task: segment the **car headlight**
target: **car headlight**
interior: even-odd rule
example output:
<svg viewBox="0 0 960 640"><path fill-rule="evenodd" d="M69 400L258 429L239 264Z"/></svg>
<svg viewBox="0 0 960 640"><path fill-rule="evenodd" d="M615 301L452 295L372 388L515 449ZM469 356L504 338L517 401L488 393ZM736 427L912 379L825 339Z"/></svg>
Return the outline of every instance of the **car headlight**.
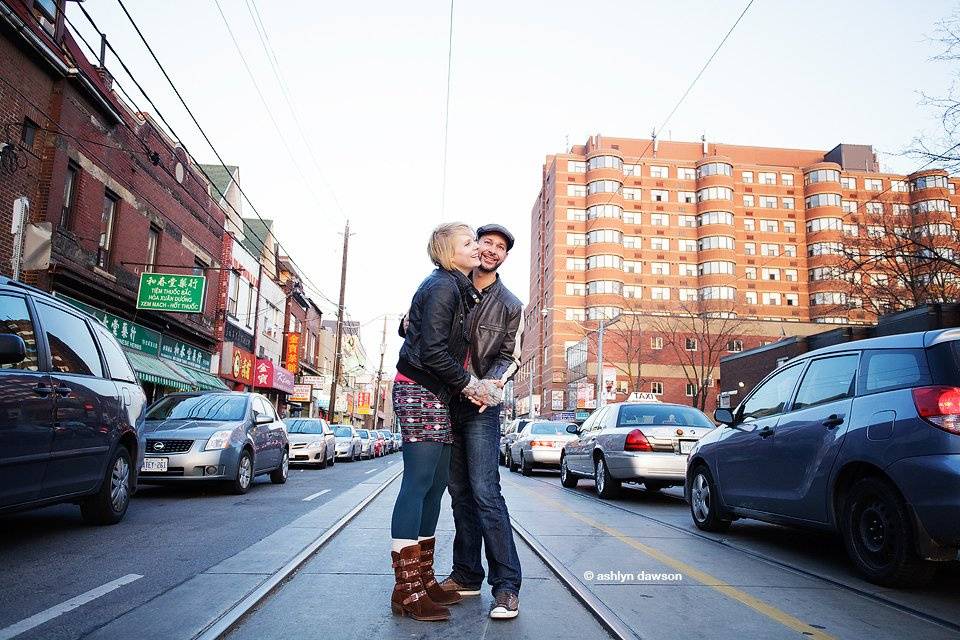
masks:
<svg viewBox="0 0 960 640"><path fill-rule="evenodd" d="M320 447L322 443L318 441L314 441L310 443L309 443L307 448L310 449L315 449L320 448Z"/></svg>
<svg viewBox="0 0 960 640"><path fill-rule="evenodd" d="M215 450L228 448L230 444L231 436L233 432L232 430L222 430L214 433L208 440L203 450Z"/></svg>

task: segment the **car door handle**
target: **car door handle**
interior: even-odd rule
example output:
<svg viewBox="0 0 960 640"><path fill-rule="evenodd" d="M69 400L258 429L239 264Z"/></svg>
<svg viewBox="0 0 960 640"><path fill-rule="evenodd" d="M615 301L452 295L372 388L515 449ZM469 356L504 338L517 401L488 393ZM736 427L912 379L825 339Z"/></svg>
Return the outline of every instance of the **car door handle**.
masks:
<svg viewBox="0 0 960 640"><path fill-rule="evenodd" d="M840 425L844 422L844 418L835 414L833 414L827 418L822 421L821 424L829 429L832 429Z"/></svg>
<svg viewBox="0 0 960 640"><path fill-rule="evenodd" d="M45 397L51 394L54 390L51 386L40 383L33 387L33 392L37 395Z"/></svg>
<svg viewBox="0 0 960 640"><path fill-rule="evenodd" d="M766 438L774 435L774 430L770 426L766 426L758 431L758 435L762 438Z"/></svg>
<svg viewBox="0 0 960 640"><path fill-rule="evenodd" d="M53 390L57 396L64 397L68 396L72 392L71 388L64 385L58 385L53 388Z"/></svg>

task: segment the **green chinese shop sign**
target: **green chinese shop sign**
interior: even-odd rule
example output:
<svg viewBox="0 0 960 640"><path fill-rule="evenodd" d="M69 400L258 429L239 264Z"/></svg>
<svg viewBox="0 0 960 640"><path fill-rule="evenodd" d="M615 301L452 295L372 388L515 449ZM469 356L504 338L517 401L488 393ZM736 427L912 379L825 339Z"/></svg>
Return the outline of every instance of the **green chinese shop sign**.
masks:
<svg viewBox="0 0 960 640"><path fill-rule="evenodd" d="M147 273L141 274L136 308L141 309L182 313L202 313L206 276Z"/></svg>

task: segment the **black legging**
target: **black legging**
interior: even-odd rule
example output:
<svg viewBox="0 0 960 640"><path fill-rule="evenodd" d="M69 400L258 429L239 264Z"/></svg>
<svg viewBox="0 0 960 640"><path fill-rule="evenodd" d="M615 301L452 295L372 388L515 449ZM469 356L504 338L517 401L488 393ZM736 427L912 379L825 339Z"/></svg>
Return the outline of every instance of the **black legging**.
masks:
<svg viewBox="0 0 960 640"><path fill-rule="evenodd" d="M392 517L392 538L415 540L419 537L432 537L435 532L439 516L442 496L447 486L452 445L435 442L404 442L402 450L404 469L401 487L395 505Z"/></svg>

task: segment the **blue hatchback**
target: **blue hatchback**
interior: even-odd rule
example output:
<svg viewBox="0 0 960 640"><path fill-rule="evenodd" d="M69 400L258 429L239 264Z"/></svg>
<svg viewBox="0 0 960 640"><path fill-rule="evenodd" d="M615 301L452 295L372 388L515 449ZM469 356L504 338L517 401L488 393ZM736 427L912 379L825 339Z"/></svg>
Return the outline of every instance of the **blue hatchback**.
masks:
<svg viewBox="0 0 960 640"><path fill-rule="evenodd" d="M957 560L960 547L960 329L947 329L876 338L836 345L813 351L791 360L765 378L735 409L717 409L715 419L723 425L701 439L689 458L685 491L696 527L709 531L724 531L738 518L750 518L781 524L804 526L840 532L851 560L868 580L887 586L920 585L933 577L937 561Z"/></svg>

